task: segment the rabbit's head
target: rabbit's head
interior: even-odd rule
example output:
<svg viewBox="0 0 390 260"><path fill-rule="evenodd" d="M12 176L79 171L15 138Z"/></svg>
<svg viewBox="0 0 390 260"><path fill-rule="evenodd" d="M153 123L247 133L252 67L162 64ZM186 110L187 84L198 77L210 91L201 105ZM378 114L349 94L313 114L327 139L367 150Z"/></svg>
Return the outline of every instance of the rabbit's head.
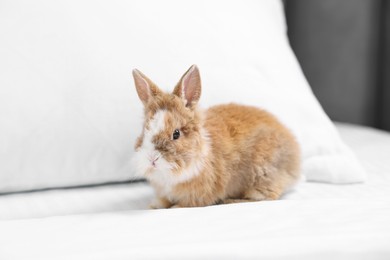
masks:
<svg viewBox="0 0 390 260"><path fill-rule="evenodd" d="M159 89L154 83L138 70L133 70L133 75L136 88L138 95L144 106L144 116L145 118L142 132L136 143L136 153L133 159L136 169L138 175L145 177L152 181L154 180L162 184L175 184L189 179L195 176L199 173L203 159L208 154L207 136L202 126L202 122L201 113L197 110L197 105L201 92L201 82L198 68L194 64L182 77L174 89L173 93L166 93Z"/></svg>

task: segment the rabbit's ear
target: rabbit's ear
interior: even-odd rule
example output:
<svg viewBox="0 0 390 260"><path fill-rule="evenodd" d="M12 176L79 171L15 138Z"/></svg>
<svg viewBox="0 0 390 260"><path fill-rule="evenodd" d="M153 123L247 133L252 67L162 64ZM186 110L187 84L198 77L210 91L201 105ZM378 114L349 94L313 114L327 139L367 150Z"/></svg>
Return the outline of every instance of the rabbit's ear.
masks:
<svg viewBox="0 0 390 260"><path fill-rule="evenodd" d="M152 97L157 95L161 93L161 91L151 80L138 70L135 68L132 72L137 93L140 99L143 103L145 105L149 102Z"/></svg>
<svg viewBox="0 0 390 260"><path fill-rule="evenodd" d="M173 94L177 95L183 99L187 107L191 107L195 105L199 101L201 93L201 82L199 70L197 66L196 65L192 65L182 77L179 82L176 86L173 92Z"/></svg>

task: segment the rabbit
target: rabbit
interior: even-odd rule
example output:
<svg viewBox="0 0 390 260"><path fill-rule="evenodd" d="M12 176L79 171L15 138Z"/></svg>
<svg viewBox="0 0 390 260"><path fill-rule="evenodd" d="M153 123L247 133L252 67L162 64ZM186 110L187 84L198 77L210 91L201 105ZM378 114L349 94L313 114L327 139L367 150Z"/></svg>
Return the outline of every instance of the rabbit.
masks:
<svg viewBox="0 0 390 260"><path fill-rule="evenodd" d="M156 200L151 204L151 208L196 207L228 203L268 200L276 200L300 178L300 148L293 134L270 113L255 107L231 103L214 106L202 111L197 105L201 95L201 80L198 67L193 64L181 78L172 93L163 92L148 78L137 69L132 72L137 93L144 107L144 121L142 133L136 141L134 159L136 174L146 178L155 190Z"/></svg>

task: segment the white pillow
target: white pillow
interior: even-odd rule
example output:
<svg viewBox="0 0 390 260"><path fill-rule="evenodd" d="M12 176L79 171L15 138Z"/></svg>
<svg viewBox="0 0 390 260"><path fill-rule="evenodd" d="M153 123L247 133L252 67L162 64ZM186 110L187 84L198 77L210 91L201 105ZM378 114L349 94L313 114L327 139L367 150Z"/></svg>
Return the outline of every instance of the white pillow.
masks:
<svg viewBox="0 0 390 260"><path fill-rule="evenodd" d="M231 101L263 107L275 114L295 133L302 147L303 157L303 172L308 180L341 183L357 182L364 180L364 173L351 151L344 145L330 120L323 111L311 91L288 44L282 2L273 0L253 1L200 0L130 1L44 1L13 0L1 2L0 14L0 192L7 192L51 187L80 185L127 180L133 175L129 163L136 137L140 133L142 118L142 105L136 94L130 71L137 67L164 89L171 90L181 75L192 63L200 67L203 84L201 103L204 107Z"/></svg>

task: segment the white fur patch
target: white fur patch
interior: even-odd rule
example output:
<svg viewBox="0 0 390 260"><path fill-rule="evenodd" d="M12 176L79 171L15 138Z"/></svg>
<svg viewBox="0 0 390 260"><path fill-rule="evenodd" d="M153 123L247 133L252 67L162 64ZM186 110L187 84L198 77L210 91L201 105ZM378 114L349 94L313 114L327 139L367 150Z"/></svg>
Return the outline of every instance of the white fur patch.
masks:
<svg viewBox="0 0 390 260"><path fill-rule="evenodd" d="M166 110L158 110L154 115L152 119L150 120L149 125L149 130L146 130L145 134L150 137L152 137L165 129L165 122Z"/></svg>
<svg viewBox="0 0 390 260"><path fill-rule="evenodd" d="M152 141L154 136L158 134L165 129L165 122L166 110L158 110L155 114L149 123L149 129L145 129L144 134L144 138L142 144L142 146L138 148L132 160L132 164L135 168L136 176L143 177L147 177L148 173L153 172L159 170L171 170L171 165L167 161L162 158L161 154L156 150Z"/></svg>

